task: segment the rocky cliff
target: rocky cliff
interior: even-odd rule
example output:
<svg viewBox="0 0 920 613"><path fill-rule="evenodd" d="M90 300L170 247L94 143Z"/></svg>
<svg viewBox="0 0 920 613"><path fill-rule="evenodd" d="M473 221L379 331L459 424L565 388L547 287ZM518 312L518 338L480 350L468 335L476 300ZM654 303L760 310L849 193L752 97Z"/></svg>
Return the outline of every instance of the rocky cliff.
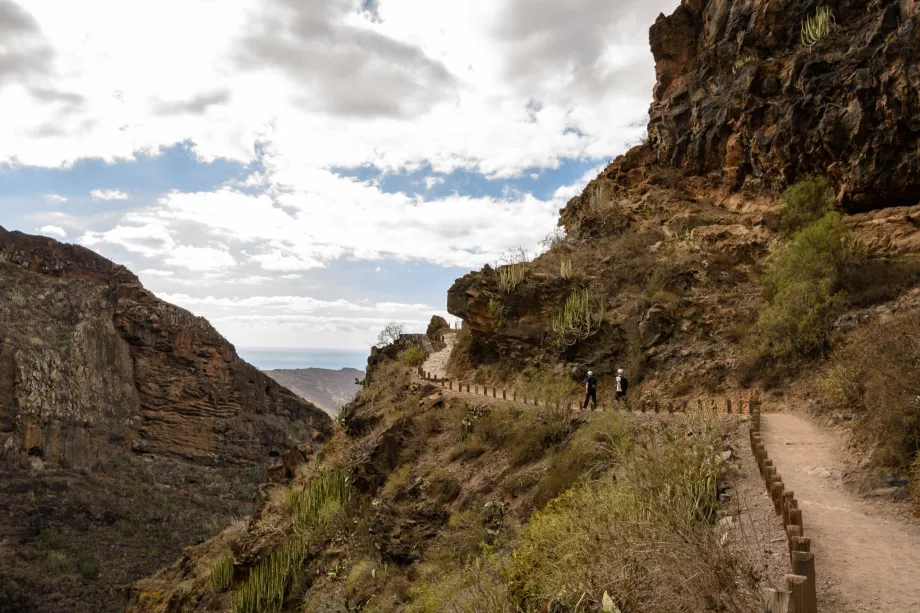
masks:
<svg viewBox="0 0 920 613"><path fill-rule="evenodd" d="M733 189L776 192L809 171L828 175L839 188L838 200L850 212L916 203L918 198L918 137L920 133L919 69L920 51L915 43L920 35L920 5L913 0L836 0L820 4L829 10L833 28L813 46L804 45L801 35L803 22L817 13L819 3L809 0L685 0L671 16L660 16L649 32L657 79L650 111L647 143L620 158L606 173L620 185L636 185L653 176L651 165L669 166Z"/></svg>
<svg viewBox="0 0 920 613"><path fill-rule="evenodd" d="M771 241L780 237L780 196L786 187L812 172L829 178L846 226L881 259L918 253L918 141L917 46L920 4L908 1L841 1L822 4L830 13L827 35L810 48L801 41L802 23L818 14L818 3L804 0L684 0L672 15L659 17L649 31L657 79L649 114L648 139L619 157L562 209L559 223L566 231L547 252L528 264L522 281L511 292L499 282L500 272L487 267L457 280L448 293L448 311L464 320L470 330L469 363L474 367L543 365L582 372L590 367L604 375L624 365L638 378L655 372L659 388L689 389L685 371L696 371L711 389L724 389L743 356L737 341L752 324L761 300L760 273ZM551 321L574 291L587 292L606 305L602 324L589 335L574 340L558 338Z"/></svg>
<svg viewBox="0 0 920 613"><path fill-rule="evenodd" d="M266 466L294 446L306 457L326 439L333 423L324 412L298 397L238 357L234 349L206 320L155 298L130 271L86 249L0 228L0 542L0 611L118 611L122 600L119 589L177 555L182 547L201 541L249 511L254 485L264 478Z"/></svg>
<svg viewBox="0 0 920 613"><path fill-rule="evenodd" d="M167 456L209 465L252 464L278 455L293 442L289 436L291 422L303 421L314 440L321 441L331 421L321 412L239 358L232 345L220 336L206 320L156 298L127 270L83 248L0 229L0 416L3 457L7 464L88 469L111 454L131 452Z"/></svg>

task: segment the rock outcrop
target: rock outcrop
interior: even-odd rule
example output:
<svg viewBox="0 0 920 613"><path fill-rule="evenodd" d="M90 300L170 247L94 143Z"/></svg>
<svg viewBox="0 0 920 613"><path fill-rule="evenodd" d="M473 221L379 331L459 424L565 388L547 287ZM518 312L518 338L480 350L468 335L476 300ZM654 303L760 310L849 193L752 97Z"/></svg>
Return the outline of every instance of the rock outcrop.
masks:
<svg viewBox="0 0 920 613"><path fill-rule="evenodd" d="M605 174L623 188L658 180L654 166L680 169L687 175L703 176L713 184L751 191L776 192L809 171L828 175L839 187L839 202L851 212L916 203L920 199L918 153L920 130L920 51L915 44L920 34L920 4L910 0L843 0L827 3L836 25L829 34L811 48L800 41L801 24L816 13L818 3L799 0L685 0L671 16L660 16L650 31L650 44L655 59L657 81L650 110L647 143L618 158Z"/></svg>
<svg viewBox="0 0 920 613"><path fill-rule="evenodd" d="M323 411L305 402L238 357L234 349L206 320L156 298L127 270L86 249L0 229L0 450L7 466L90 468L114 453L154 454L209 465L243 465L264 462L295 442L290 437L292 422L302 421L314 441L322 441L332 423Z"/></svg>
<svg viewBox="0 0 920 613"><path fill-rule="evenodd" d="M448 323L442 316L434 315L431 320L425 333L430 336L450 330L450 327Z"/></svg>

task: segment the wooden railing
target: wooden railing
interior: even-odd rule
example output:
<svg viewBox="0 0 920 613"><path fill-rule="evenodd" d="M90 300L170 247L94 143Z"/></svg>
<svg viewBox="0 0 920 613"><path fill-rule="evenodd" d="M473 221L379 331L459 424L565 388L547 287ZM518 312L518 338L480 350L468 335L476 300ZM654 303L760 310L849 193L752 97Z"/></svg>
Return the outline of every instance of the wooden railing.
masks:
<svg viewBox="0 0 920 613"><path fill-rule="evenodd" d="M817 613L817 603L815 569L815 557L811 550L810 539L805 536L802 514L793 491L787 491L783 482L767 452L761 437L761 415L760 406L755 406L751 416L750 429L750 440L752 452L765 483L768 494L771 496L777 516L781 517L786 535L791 568L791 574L785 575L785 589L767 589L764 593L764 613Z"/></svg>

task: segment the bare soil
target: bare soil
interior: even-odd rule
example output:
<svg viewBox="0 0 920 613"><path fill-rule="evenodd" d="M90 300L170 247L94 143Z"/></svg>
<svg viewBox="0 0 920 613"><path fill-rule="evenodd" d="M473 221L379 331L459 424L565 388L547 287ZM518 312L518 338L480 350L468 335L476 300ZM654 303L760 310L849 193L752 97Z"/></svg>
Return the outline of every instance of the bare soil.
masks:
<svg viewBox="0 0 920 613"><path fill-rule="evenodd" d="M896 516L887 503L866 500L846 491L840 479L845 467L843 443L835 436L819 427L806 417L790 413L764 413L762 419L762 432L765 445L787 489L794 491L802 510L805 535L811 539L812 550L815 554L819 607L821 612L850 613L873 611L889 613L920 613L920 522Z"/></svg>

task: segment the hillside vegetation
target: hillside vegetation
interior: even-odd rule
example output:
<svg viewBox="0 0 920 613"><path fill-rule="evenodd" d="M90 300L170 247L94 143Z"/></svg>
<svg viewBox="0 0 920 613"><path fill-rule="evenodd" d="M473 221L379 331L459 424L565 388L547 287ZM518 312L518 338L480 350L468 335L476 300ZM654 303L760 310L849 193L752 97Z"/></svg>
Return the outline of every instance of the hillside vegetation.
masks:
<svg viewBox="0 0 920 613"><path fill-rule="evenodd" d="M298 466L291 482L265 485L253 520L194 550L193 564L179 563L135 587L129 612L151 611L167 603L184 611L306 611L507 612L599 610L605 593L624 611L750 611L757 585L756 573L719 543L720 491L729 468L721 453L738 422L703 416L675 416L669 419L608 413L590 421L565 411L470 404L458 399L445 401L430 397L435 388L411 384L396 347L376 352L365 389L340 415L341 428L318 457Z"/></svg>

